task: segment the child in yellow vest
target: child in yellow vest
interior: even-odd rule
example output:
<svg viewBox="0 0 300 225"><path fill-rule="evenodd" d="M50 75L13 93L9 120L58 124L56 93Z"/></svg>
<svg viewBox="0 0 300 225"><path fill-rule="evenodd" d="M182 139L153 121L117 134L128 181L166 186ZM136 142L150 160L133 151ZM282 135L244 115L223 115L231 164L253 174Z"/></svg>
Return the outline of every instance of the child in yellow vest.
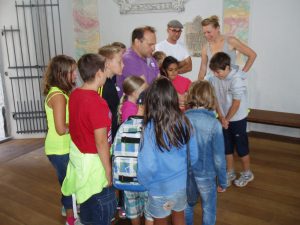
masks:
<svg viewBox="0 0 300 225"><path fill-rule="evenodd" d="M64 55L58 55L51 60L46 70L45 79L44 95L46 96L45 103L45 109L47 118L48 130L45 142L45 152L52 165L54 166L60 184L61 186L65 176L69 160L70 138L68 126L69 116L68 108L69 94L75 86L76 74L76 61L71 57ZM72 208L72 197L68 196L62 195L61 201L63 206L66 210L67 220L67 225L74 225L75 221Z"/></svg>

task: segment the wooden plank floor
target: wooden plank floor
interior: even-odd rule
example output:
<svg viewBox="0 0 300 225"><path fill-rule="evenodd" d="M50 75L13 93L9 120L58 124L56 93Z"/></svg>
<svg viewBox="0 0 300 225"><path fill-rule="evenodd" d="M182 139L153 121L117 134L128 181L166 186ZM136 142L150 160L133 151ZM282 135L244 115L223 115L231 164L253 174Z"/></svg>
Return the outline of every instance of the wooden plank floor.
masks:
<svg viewBox="0 0 300 225"><path fill-rule="evenodd" d="M231 187L224 193L218 195L217 225L295 225L300 224L300 196L299 192L300 188L300 142L286 142L282 140L273 140L257 137L250 137L252 160L252 168L255 175L255 180L244 188ZM54 170L44 154L43 145L43 139L29 139L25 140L14 140L0 144L0 225L38 225L42 224L51 225L60 225L64 224L64 219L60 214L60 201L59 186L55 176ZM196 207L195 224L201 224L201 215L200 204ZM121 220L118 224L130 224L125 220ZM241 168L238 163L236 168Z"/></svg>

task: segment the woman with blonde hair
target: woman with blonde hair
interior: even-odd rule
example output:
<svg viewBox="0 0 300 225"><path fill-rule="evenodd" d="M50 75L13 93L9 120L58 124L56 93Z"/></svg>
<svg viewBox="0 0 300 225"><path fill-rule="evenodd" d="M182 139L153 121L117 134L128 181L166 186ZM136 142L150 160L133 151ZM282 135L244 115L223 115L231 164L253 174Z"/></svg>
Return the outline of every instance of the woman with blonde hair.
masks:
<svg viewBox="0 0 300 225"><path fill-rule="evenodd" d="M253 64L257 55L252 49L240 41L240 40L233 36L228 36L221 34L220 29L219 18L215 15L208 18L204 19L201 23L203 30L207 43L202 49L201 56L201 62L200 69L198 75L198 79L203 80L207 72L209 62L211 58L215 53L220 52L225 52L230 56L232 64L236 64L236 51L237 51L246 56L247 60L241 71L248 72Z"/></svg>

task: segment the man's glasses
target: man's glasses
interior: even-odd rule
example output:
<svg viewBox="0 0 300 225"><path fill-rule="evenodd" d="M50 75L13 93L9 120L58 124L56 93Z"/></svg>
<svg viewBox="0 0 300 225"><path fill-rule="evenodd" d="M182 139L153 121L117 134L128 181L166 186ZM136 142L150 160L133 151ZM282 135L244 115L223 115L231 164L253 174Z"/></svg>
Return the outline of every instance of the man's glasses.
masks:
<svg viewBox="0 0 300 225"><path fill-rule="evenodd" d="M182 29L179 29L169 28L169 30L175 33L181 33L182 31Z"/></svg>

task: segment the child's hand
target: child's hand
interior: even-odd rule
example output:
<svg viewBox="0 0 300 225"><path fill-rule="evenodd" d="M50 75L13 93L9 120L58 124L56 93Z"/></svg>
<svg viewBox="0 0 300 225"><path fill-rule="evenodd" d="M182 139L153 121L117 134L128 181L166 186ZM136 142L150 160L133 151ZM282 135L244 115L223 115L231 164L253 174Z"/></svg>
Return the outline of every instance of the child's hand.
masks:
<svg viewBox="0 0 300 225"><path fill-rule="evenodd" d="M220 120L221 123L223 128L226 129L228 129L229 122L223 117L221 117Z"/></svg>
<svg viewBox="0 0 300 225"><path fill-rule="evenodd" d="M218 186L217 188L217 192L220 193L222 193L226 191L226 189L221 188L223 187Z"/></svg>

